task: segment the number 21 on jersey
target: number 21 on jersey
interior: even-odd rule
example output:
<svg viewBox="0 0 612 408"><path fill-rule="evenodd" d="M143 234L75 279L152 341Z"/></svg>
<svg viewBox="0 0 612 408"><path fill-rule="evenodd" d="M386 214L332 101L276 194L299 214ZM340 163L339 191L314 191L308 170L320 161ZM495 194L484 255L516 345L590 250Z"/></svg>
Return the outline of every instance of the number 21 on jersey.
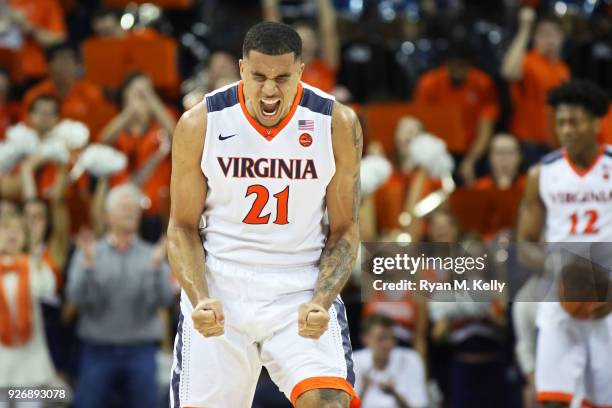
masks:
<svg viewBox="0 0 612 408"><path fill-rule="evenodd" d="M243 223L256 225L261 224L268 224L270 219L271 214L269 213L262 216L262 212L268 201L270 196L270 192L265 186L256 184L258 185L250 185L247 189L245 198L253 194L256 196L251 208L243 220ZM276 200L276 216L273 223L280 225L284 225L289 223L288 218L288 209L289 185L281 191L273 195Z"/></svg>
<svg viewBox="0 0 612 408"><path fill-rule="evenodd" d="M594 234L598 232L598 228L595 225L598 219L598 214L596 210L587 210L582 213L577 212L571 213L570 220L571 224L570 233L572 235ZM579 228L579 224L585 226Z"/></svg>

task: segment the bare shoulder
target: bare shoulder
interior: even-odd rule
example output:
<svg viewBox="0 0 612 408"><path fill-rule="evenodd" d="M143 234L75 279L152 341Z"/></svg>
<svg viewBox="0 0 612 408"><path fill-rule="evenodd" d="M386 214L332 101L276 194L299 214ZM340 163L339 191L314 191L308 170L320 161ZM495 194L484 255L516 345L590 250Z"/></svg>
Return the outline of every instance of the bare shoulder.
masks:
<svg viewBox="0 0 612 408"><path fill-rule="evenodd" d="M540 181L541 164L537 164L530 167L528 171L527 177L527 181L524 195L526 199L539 199Z"/></svg>
<svg viewBox="0 0 612 408"><path fill-rule="evenodd" d="M173 147L184 152L189 151L196 152L201 154L204 143L207 120L207 108L205 103L201 102L187 111L183 113L177 124L173 138Z"/></svg>
<svg viewBox="0 0 612 408"><path fill-rule="evenodd" d="M357 152L360 158L363 143L363 139L361 127L358 116L356 114L351 108L336 101L334 104L332 114L332 137L335 154L338 150L341 152L349 152L353 149L350 149L351 145Z"/></svg>
<svg viewBox="0 0 612 408"><path fill-rule="evenodd" d="M528 178L528 183L536 183L536 185L539 185L539 179L541 171L541 165L539 164L535 164L529 168L527 176Z"/></svg>
<svg viewBox="0 0 612 408"><path fill-rule="evenodd" d="M347 126L351 129L355 122L358 122L358 118L355 112L349 107L339 102L335 101L333 106L332 115L332 122L333 126Z"/></svg>

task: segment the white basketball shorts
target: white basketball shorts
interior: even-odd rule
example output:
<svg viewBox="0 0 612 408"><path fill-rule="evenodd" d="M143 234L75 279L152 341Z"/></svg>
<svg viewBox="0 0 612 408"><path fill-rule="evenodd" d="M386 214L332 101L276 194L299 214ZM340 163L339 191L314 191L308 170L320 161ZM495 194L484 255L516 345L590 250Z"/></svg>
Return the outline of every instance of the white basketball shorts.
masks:
<svg viewBox="0 0 612 408"><path fill-rule="evenodd" d="M537 320L538 333L536 357L535 380L539 402L563 402L577 406L593 408L612 408L612 314L597 320L580 320L572 318L558 302L544 302L539 305Z"/></svg>
<svg viewBox="0 0 612 408"><path fill-rule="evenodd" d="M289 267L251 266L218 260L209 255L206 264L206 278L210 296L222 302L225 318L225 332L222 336L205 338L193 328L191 316L193 308L184 292L181 297L181 314L175 343L170 395L172 408L196 407L215 408L250 408L261 368L265 366L272 379L293 405L301 394L312 389L329 388L343 390L353 397L351 407L359 407L359 401L353 389L354 379L352 353L344 304L338 296L329 310L330 320L328 329L319 340L306 339L298 335L298 305L310 301L319 270L315 266Z"/></svg>

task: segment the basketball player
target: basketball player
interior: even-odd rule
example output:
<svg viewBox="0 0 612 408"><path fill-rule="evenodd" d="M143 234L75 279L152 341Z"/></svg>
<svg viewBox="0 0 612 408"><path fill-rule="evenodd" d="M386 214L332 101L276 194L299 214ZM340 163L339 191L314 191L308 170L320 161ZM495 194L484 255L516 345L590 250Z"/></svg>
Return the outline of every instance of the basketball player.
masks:
<svg viewBox="0 0 612 408"><path fill-rule="evenodd" d="M608 100L604 92L588 81L576 80L562 85L549 93L549 103L555 110L555 125L562 148L545 156L539 164L530 169L525 195L520 214L518 236L520 241L540 242L542 230L547 243L571 242L593 248L595 242L612 242L612 148L597 144L599 120L607 111ZM535 383L538 399L546 407L569 407L572 402L581 400L582 406L599 407L612 406L612 366L610 356L612 345L612 302L588 302L590 308L579 315L568 308L566 303L544 302L539 305L537 320L539 330L535 366ZM577 270L573 267L563 269Z"/></svg>
<svg viewBox="0 0 612 408"><path fill-rule="evenodd" d="M338 294L350 276L358 247L359 171L363 135L355 113L326 94L299 81L303 70L300 36L289 26L267 21L253 26L246 35L239 67L242 80L208 94L203 102L185 113L178 124L173 141L170 226L168 230L170 263L182 286L181 315L176 341L171 390L172 407L250 408L261 367L265 366L273 380L296 408L355 407L360 405L353 388L354 377L351 348L344 306Z"/></svg>

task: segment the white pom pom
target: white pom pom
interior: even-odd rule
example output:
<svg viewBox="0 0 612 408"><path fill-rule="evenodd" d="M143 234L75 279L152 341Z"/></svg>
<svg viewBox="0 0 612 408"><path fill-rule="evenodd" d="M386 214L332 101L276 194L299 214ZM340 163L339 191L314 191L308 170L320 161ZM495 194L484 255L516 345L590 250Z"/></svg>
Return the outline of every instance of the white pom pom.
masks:
<svg viewBox="0 0 612 408"><path fill-rule="evenodd" d="M80 168L89 173L97 177L106 177L118 173L126 167L127 163L127 159L125 155L119 151L107 145L93 144L87 147L78 158L77 163L75 167Z"/></svg>
<svg viewBox="0 0 612 408"><path fill-rule="evenodd" d="M11 144L7 143L0 143L0 172L10 173L18 161L19 157L15 148Z"/></svg>
<svg viewBox="0 0 612 408"><path fill-rule="evenodd" d="M74 120L64 119L51 131L51 137L62 140L67 148L71 150L76 149L80 149L86 146L86 145L89 140L89 129L82 123Z"/></svg>
<svg viewBox="0 0 612 408"><path fill-rule="evenodd" d="M374 155L368 155L361 160L360 174L362 194L366 196L372 193L388 180L392 172L392 165L385 157Z"/></svg>
<svg viewBox="0 0 612 408"><path fill-rule="evenodd" d="M68 162L70 153L62 141L53 139L44 142L40 145L36 153L44 159L44 160L64 164Z"/></svg>
<svg viewBox="0 0 612 408"><path fill-rule="evenodd" d="M39 140L37 135L34 130L21 123L7 129L6 135L7 143L11 145L16 151L16 153L19 158L30 155L35 152L39 144Z"/></svg>
<svg viewBox="0 0 612 408"><path fill-rule="evenodd" d="M447 150L444 141L430 134L421 134L414 139L410 144L410 160L414 166L423 168L433 177L440 177L453 171L454 167L454 160Z"/></svg>

